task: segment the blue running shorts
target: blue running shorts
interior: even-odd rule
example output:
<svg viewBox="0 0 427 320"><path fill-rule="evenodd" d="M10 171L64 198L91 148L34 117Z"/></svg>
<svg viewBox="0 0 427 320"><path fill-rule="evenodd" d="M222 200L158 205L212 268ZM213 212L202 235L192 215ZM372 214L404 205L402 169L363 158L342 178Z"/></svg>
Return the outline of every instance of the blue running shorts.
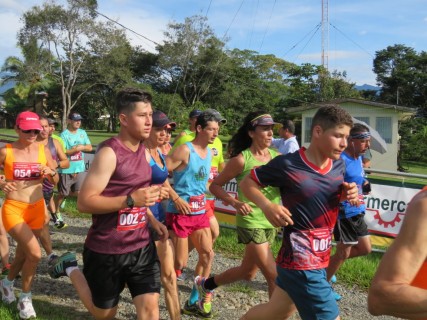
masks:
<svg viewBox="0 0 427 320"><path fill-rule="evenodd" d="M326 278L326 273L325 269L307 270L297 270L285 269L279 266L277 266L278 277L276 279L276 284L289 295L295 304L301 318L305 320L335 320L339 315L339 309L333 295L331 286Z"/></svg>

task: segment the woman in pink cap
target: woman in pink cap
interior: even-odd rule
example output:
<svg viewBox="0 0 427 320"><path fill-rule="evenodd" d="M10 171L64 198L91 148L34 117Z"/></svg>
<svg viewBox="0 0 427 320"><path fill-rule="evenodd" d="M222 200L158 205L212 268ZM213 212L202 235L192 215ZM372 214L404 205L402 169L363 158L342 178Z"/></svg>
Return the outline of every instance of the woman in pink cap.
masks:
<svg viewBox="0 0 427 320"><path fill-rule="evenodd" d="M43 145L36 142L37 136L42 129L38 115L32 112L27 111L19 114L16 120L15 130L18 135L18 140L5 146L0 149L0 165L4 166L5 180L0 181L0 189L5 193L6 198L2 208L2 218L5 229L17 243L16 254L8 275L0 283L0 290L3 302L9 304L17 300L13 288L14 279L21 271L22 277L22 291L19 297L18 305L19 315L21 319L28 319L36 316L32 303L31 292L31 287L38 263L41 258L41 250L37 239L47 218L46 210L42 190L42 182L45 177L53 183L58 183L58 175L54 169L55 165L49 150Z"/></svg>

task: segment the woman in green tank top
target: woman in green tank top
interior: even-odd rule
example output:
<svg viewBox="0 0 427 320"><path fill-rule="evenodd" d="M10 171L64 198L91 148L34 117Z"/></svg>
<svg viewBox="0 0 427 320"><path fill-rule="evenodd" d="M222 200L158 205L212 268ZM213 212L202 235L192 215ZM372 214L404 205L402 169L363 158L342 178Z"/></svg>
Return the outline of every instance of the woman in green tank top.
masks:
<svg viewBox="0 0 427 320"><path fill-rule="evenodd" d="M272 142L274 121L270 115L263 111L258 111L249 113L245 118L243 124L229 142L229 148L230 159L221 173L215 178L210 187L210 191L219 199L232 206L236 209L236 219L238 242L245 244L245 252L240 266L229 269L204 281L204 291L212 290L219 286L241 280L253 280L259 269L264 276L268 285L269 297L271 295L275 286L275 279L277 275L274 258L270 246L276 235L276 230L268 221L261 210L248 200L239 191L237 200L229 194L221 187L234 178L239 182L254 167L265 164L278 155L277 151L269 148ZM279 189L270 187L264 190L268 198L275 203L279 203L280 199Z"/></svg>

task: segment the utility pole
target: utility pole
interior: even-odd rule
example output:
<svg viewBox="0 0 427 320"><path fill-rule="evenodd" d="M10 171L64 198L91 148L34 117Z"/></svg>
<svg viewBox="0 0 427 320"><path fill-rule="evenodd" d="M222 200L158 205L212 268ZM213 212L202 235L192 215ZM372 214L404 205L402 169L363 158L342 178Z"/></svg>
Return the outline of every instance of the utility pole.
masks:
<svg viewBox="0 0 427 320"><path fill-rule="evenodd" d="M321 63L327 72L328 70L328 62L329 40L329 27L328 6L328 0L322 0L322 18L321 22L322 34L322 50Z"/></svg>

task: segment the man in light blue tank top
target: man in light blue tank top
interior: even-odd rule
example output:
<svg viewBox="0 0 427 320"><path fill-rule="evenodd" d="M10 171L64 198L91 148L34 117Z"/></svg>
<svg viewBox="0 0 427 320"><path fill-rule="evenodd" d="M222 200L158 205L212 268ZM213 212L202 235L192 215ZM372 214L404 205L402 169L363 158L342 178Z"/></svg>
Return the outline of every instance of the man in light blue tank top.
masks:
<svg viewBox="0 0 427 320"><path fill-rule="evenodd" d="M166 159L168 170L173 171L174 179L174 188L179 197L170 200L167 210L166 223L176 250L175 259L175 270L180 271L188 264L188 239L189 237L199 254L199 259L195 269L195 282L190 296L183 309L184 314L202 315L210 318L212 293L206 293L199 297L197 287L201 277L209 277L213 258L212 239L209 220L206 214L206 200L205 196L211 163L211 151L208 144L213 142L218 135L220 119L218 119L217 114L206 110L196 120L196 136L194 140L176 148Z"/></svg>

